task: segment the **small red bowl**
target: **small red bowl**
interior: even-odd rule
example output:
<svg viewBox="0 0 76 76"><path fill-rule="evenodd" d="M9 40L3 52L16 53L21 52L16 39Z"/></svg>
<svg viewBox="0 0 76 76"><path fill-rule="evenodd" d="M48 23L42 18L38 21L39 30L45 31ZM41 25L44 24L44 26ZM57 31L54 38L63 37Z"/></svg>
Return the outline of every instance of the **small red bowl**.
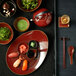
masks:
<svg viewBox="0 0 76 76"><path fill-rule="evenodd" d="M9 43L13 38L13 31L9 24L5 23L6 22L1 22L0 25L0 27L6 27L11 31L11 35L9 39L9 40L4 41L0 40L0 44L3 44L4 45Z"/></svg>
<svg viewBox="0 0 76 76"><path fill-rule="evenodd" d="M23 0L17 0L16 3L17 1L17 5L19 8L20 9L25 12L30 12L34 11L41 5L42 1L43 0L38 0L38 4L36 8L27 10L27 9L22 8L22 2L21 1Z"/></svg>
<svg viewBox="0 0 76 76"><path fill-rule="evenodd" d="M16 30L20 32L24 32L28 30L30 25L30 23L28 19L24 17L19 17L15 19L14 24L13 24ZM17 22L20 20L24 20L27 21L28 27L23 31L18 30L17 26Z"/></svg>

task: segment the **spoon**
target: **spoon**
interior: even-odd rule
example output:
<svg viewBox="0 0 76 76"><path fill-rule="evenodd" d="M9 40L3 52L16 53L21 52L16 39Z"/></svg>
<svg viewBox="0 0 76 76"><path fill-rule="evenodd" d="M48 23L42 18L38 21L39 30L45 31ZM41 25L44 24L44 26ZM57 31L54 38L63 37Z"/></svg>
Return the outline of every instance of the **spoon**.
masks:
<svg viewBox="0 0 76 76"><path fill-rule="evenodd" d="M70 57L70 64L72 65L73 64L73 60L74 48L73 46L69 46L68 48L68 52Z"/></svg>

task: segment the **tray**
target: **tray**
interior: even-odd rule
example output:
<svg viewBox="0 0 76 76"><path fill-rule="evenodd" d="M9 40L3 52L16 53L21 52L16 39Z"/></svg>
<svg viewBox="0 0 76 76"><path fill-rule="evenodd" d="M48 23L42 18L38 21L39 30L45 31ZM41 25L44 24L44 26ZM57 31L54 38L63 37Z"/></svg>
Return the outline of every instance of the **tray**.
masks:
<svg viewBox="0 0 76 76"><path fill-rule="evenodd" d="M53 12L53 20L51 24L49 26L45 27L42 28L35 25L34 22L31 22L31 23L30 27L28 31L33 30L40 30L44 31L47 35L49 40L49 47L47 56L45 60L39 69L34 72L33 73L28 75L29 76L55 76L56 74L56 2L55 4L56 0L43 0L41 5L38 9L42 8L46 8ZM26 11L25 13L20 10L19 9L17 6L17 11L15 15L13 17L9 18L5 18L0 15L0 22L5 22L9 24L13 29L14 33L14 38L13 39L9 44L5 45L0 45L0 61L1 59L0 64L0 76L18 76L16 75L9 70L6 63L5 56L6 58L6 53L7 49L10 45L18 36L22 34L22 33L17 32L13 26L13 23L16 18L20 16L27 17L25 18L31 19L33 15L34 12L28 13L30 12L27 13ZM17 2L15 0L13 1Z"/></svg>

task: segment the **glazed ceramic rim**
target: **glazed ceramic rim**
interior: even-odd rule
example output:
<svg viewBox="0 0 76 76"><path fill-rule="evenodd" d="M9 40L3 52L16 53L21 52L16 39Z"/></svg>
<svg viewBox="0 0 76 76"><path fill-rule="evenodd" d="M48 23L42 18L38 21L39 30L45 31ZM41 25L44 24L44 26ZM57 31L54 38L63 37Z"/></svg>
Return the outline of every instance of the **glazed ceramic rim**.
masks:
<svg viewBox="0 0 76 76"><path fill-rule="evenodd" d="M0 13L1 15L6 18L9 18L15 15L17 8L16 9L16 4L10 1L7 2L10 2L12 5L13 3L13 5L15 8L15 12L13 13L14 14L8 17L4 16L1 12L0 10Z"/></svg>
<svg viewBox="0 0 76 76"><path fill-rule="evenodd" d="M42 0L40 2L39 4L38 2L38 6L31 10L27 10L25 11L19 6L18 1L19 0L16 0L17 5L19 9L25 12L32 12L39 8L42 2Z"/></svg>
<svg viewBox="0 0 76 76"><path fill-rule="evenodd" d="M14 21L13 25L15 29L19 32L24 32L28 30L30 26L30 21L25 17L21 17L23 16L16 18ZM28 24L27 29L26 29L23 31L18 30L16 26L18 25L15 25L16 21L20 18L24 20L26 20L27 24Z"/></svg>
<svg viewBox="0 0 76 76"><path fill-rule="evenodd" d="M12 27L8 23L5 22L0 22L0 25L2 23L2 24L5 24L8 25L10 27L10 29L7 27L12 33L10 37L11 37L11 39L9 37L10 41L9 40L6 40L6 41L9 41L8 43L0 43L1 44L3 45L9 44L12 41L14 34ZM5 26L6 27L6 26ZM11 29L11 30L10 29ZM11 37L12 36L12 37Z"/></svg>
<svg viewBox="0 0 76 76"><path fill-rule="evenodd" d="M43 61L39 67L32 72L31 72L28 74L18 74L12 71L9 67L7 63L7 53L10 46L9 46L7 50L5 58L6 64L10 71L15 74L20 76L23 75L28 75L34 72L39 69L41 65L42 65L46 58L47 57L48 49L47 49L46 55ZM49 49L49 41L48 37L45 32L44 32L40 30L30 30L33 31L39 31L43 33L46 37L48 41L48 47ZM21 35L16 38L16 39L21 36ZM12 41L11 45L13 43ZM29 30L28 32L30 32ZM24 32L23 34L25 34ZM26 33L27 33L27 32L26 31Z"/></svg>

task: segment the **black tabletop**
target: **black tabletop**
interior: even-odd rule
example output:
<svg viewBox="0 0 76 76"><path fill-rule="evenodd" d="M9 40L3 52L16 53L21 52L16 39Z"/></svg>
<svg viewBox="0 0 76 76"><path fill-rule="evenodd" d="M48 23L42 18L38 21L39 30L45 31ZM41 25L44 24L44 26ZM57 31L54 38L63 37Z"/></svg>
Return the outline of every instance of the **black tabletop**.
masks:
<svg viewBox="0 0 76 76"><path fill-rule="evenodd" d="M55 53L54 50L54 42L55 34L56 30L54 30L55 25L54 24L54 17L52 21L52 22L49 26L42 28L35 25L34 22L31 22L31 23L30 27L28 31L35 30L40 30L44 31L47 35L49 40L49 47L47 56L43 64L44 65L40 65L42 66L37 70L31 74L27 75L28 76L53 76L54 73L55 75L55 66L54 53ZM32 18L33 14L35 11L31 13L29 12L27 13L26 11L25 13L23 12L17 7L17 11L15 15L11 18L5 18L0 15L0 22L4 22L3 21L9 24L13 29L14 33L14 37L12 41L7 45L0 45L0 76L19 76L15 74L10 71L7 66L6 61L6 54L7 50L10 45L18 36L22 34L22 33L17 32L13 26L13 23L16 18L20 16L26 17L30 20ZM40 5L39 9L42 8L46 8L51 11L54 12L54 0L43 0L41 6ZM15 2L16 4L16 0L14 0Z"/></svg>
<svg viewBox="0 0 76 76"><path fill-rule="evenodd" d="M71 18L70 27L68 28L58 28L57 35L58 35L57 37L57 41L58 47L57 45L58 48L57 49L58 53L57 51L57 58L58 56L57 61L57 76L76 76L76 51L74 54L74 58L73 56L74 60L72 61L74 61L73 65L70 65L70 59L68 53L68 49L67 51L68 46L72 45L73 46L76 48L76 0L57 0L57 17L62 16L64 14L66 14L70 16ZM63 43L62 45L63 42L59 40L60 37L64 37L62 36L67 37L71 39L68 41L66 41L66 69L63 69Z"/></svg>

